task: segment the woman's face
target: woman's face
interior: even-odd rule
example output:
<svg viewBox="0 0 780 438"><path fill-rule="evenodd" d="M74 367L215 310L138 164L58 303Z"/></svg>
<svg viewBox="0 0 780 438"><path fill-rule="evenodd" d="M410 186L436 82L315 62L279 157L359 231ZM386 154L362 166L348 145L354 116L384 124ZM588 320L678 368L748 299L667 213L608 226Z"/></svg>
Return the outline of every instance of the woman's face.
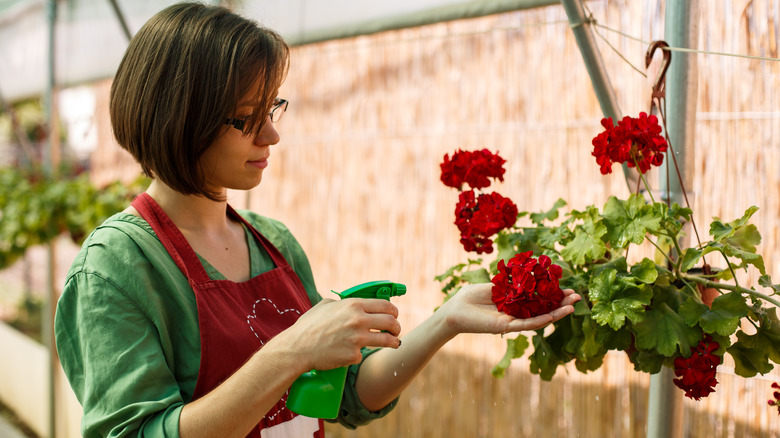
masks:
<svg viewBox="0 0 780 438"><path fill-rule="evenodd" d="M280 141L280 137L269 117L266 115L266 120L259 132L246 134L230 125L225 125L224 130L199 159L204 172L206 186L211 190L224 194L226 189L248 190L255 187L261 182L264 169L269 165L270 146L276 144ZM251 115L254 108L251 102L244 102L239 104L232 118L243 119Z"/></svg>

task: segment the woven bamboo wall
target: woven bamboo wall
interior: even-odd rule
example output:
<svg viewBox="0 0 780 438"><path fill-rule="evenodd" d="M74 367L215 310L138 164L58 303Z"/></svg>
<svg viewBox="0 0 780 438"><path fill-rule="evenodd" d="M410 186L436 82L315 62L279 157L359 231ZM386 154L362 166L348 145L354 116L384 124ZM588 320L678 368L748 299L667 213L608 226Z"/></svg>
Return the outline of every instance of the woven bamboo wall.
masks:
<svg viewBox="0 0 780 438"><path fill-rule="evenodd" d="M468 257L459 246L452 216L458 194L439 183L438 165L443 155L456 149L490 148L508 159L506 182L495 189L514 200L522 210L547 210L557 198L568 199L571 209L602 204L610 194L625 196L628 192L622 174L603 177L590 154L590 140L598 132L601 112L562 7L556 6L294 48L290 75L279 94L292 102L279 128L283 141L274 148L263 183L248 195L233 193L232 203L284 221L308 252L321 291L341 290L365 280L388 279L408 284L409 294L396 300L407 332L429 315L442 298L433 277ZM609 355L603 369L589 375L561 370L550 383L529 375L527 359L516 360L506 380L493 380L488 371L503 353L503 339L487 336L462 336L446 347L402 397L399 407L387 418L353 432L329 426L331 437L494 437L525 436L640 437L645 433L648 376L634 372L621 354ZM718 56L697 55L699 70L693 196L695 217L704 233L710 217L737 218L752 204L761 207L753 219L764 237L760 250L777 283L780 274L780 63ZM780 417L765 404L771 393L768 382L779 380L778 373L749 380L735 377L728 363L720 367L718 391L702 402L684 401L686 437L780 437ZM780 0L707 0L702 3L700 47L706 50L777 57ZM647 41L663 38L663 1L587 1L598 22ZM623 114L646 112L653 75L645 79L600 41L600 47ZM612 34L606 34L615 47L636 66L642 67L646 45ZM742 281L753 284L757 278L747 276Z"/></svg>

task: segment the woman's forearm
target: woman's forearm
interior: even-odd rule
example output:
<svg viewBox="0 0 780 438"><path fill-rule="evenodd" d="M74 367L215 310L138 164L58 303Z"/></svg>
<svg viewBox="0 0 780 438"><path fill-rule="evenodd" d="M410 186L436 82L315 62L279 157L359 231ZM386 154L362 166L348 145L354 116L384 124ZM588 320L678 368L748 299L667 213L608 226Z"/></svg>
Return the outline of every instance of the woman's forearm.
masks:
<svg viewBox="0 0 780 438"><path fill-rule="evenodd" d="M281 398L292 383L304 370L294 351L283 344L272 340L256 353L235 373L216 388L199 399L185 405L179 419L180 436L184 438L221 436L222 437L244 437Z"/></svg>
<svg viewBox="0 0 780 438"><path fill-rule="evenodd" d="M361 366L357 377L356 388L360 400L369 411L378 411L397 398L413 379L439 350L445 344L454 337L455 333L450 330L444 315L437 312L408 334L402 338L402 345L397 349L383 349L369 356Z"/></svg>

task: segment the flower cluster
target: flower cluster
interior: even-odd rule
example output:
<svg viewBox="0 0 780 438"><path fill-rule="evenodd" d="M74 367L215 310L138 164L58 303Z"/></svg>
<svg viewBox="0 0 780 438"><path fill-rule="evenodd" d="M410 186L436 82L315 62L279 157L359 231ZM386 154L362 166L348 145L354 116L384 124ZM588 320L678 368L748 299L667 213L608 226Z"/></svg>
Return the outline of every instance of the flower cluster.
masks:
<svg viewBox="0 0 780 438"><path fill-rule="evenodd" d="M774 399L772 399L768 400L769 407L770 406L775 407L778 409L778 413L780 416L780 391L774 391L773 394ZM780 390L780 386L777 382L773 382L771 386L773 389Z"/></svg>
<svg viewBox="0 0 780 438"><path fill-rule="evenodd" d="M493 277L492 299L499 311L518 318L528 318L549 312L559 307L564 296L559 284L562 273L561 267L551 263L549 256L541 255L536 259L532 257L532 251L517 254L506 262L500 260L497 265L498 274Z"/></svg>
<svg viewBox="0 0 780 438"><path fill-rule="evenodd" d="M441 181L446 185L457 189L461 192L455 210L455 223L461 235L460 241L466 251L481 253L491 253L493 249L492 236L504 229L511 227L517 219L518 207L510 200L497 193L479 193L474 190L489 187L491 178L503 181L505 159L484 149L479 151L456 151L451 158L446 153L441 164ZM470 190L464 190L464 185L470 186Z"/></svg>
<svg viewBox="0 0 780 438"><path fill-rule="evenodd" d="M705 334L704 338L692 350L691 354L688 358L678 357L674 360L675 374L679 378L673 380L674 384L685 391L685 396L697 400L710 394L714 389L718 382L716 378L716 368L722 362L722 357L713 353L720 347L718 343L713 341L711 336Z"/></svg>
<svg viewBox="0 0 780 438"><path fill-rule="evenodd" d="M481 194L477 197L474 190L461 192L455 211L456 218L455 223L461 234L461 243L466 251L481 253L491 253L493 250L491 237L500 231L513 225L517 219L518 207L510 200L495 192L487 194Z"/></svg>
<svg viewBox="0 0 780 438"><path fill-rule="evenodd" d="M605 130L596 136L592 141L594 148L592 153L600 167L601 173L605 175L612 172L612 163L625 163L630 167L639 167L640 172L644 174L649 170L651 165L660 166L663 162L663 153L667 151L668 146L656 116L642 112L637 119L626 115L616 126L611 118L603 118L601 123Z"/></svg>
<svg viewBox="0 0 780 438"><path fill-rule="evenodd" d="M504 166L505 160L497 154L492 153L486 149L475 151L466 151L458 150L454 152L452 158L446 153L441 164L441 180L446 186L462 190L464 183L474 189L487 188L490 184L490 177L503 182L503 176L505 172Z"/></svg>

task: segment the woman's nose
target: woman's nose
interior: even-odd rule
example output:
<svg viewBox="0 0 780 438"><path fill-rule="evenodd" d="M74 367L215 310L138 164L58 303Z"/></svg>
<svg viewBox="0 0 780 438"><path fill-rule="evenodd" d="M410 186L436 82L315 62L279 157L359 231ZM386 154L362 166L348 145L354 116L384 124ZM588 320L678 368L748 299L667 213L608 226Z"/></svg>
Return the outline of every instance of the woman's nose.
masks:
<svg viewBox="0 0 780 438"><path fill-rule="evenodd" d="M254 141L257 145L261 146L266 145L273 145L277 144L280 140L280 136L273 123L272 123L270 115L269 115L264 122L262 127L256 136Z"/></svg>

